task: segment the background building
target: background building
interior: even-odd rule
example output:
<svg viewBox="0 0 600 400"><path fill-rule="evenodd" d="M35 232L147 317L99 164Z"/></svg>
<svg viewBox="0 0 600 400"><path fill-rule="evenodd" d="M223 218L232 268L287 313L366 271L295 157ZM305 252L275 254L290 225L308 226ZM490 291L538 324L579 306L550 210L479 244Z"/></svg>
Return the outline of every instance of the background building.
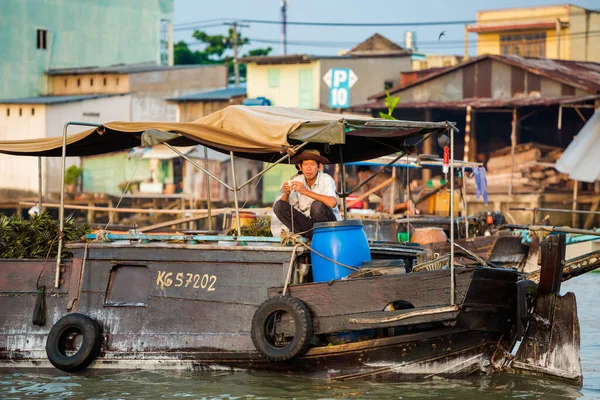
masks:
<svg viewBox="0 0 600 400"><path fill-rule="evenodd" d="M600 12L586 9L572 5L566 5L479 11L476 18L477 23L466 28L468 32L477 32L477 55L489 54L510 55L568 60L593 61L600 61L600 34ZM468 54L467 48L464 54Z"/></svg>
<svg viewBox="0 0 600 400"><path fill-rule="evenodd" d="M331 109L329 105L330 88L323 78L330 69L351 69L357 78L350 90L349 105L365 103L368 97L373 93L398 84L401 71L411 71L411 53L379 34L375 34L349 51L339 56L311 56L304 54L279 56L247 57L239 61L247 63L247 98L266 97L274 106L295 107L326 111Z"/></svg>
<svg viewBox="0 0 600 400"><path fill-rule="evenodd" d="M111 64L153 63L157 65L173 65L172 23L175 0L54 0L50 1L34 0L2 1L0 12L0 40L3 44L0 49L0 99L33 97L50 93L44 71L59 68L113 65Z"/></svg>

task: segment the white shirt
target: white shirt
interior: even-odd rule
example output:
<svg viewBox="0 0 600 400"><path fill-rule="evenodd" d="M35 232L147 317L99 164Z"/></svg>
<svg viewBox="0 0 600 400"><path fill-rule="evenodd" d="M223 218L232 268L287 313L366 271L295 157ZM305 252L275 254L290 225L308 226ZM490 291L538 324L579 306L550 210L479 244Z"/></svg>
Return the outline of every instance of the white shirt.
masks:
<svg viewBox="0 0 600 400"><path fill-rule="evenodd" d="M329 175L319 171L317 174L317 178L312 186L307 185L305 176L301 174L293 177L290 181L302 182L306 188L317 194L333 197L337 199L335 180ZM301 195L293 190L289 197L288 202L299 211L308 217L310 217L311 204L315 200L305 195ZM272 218L272 231L274 236L278 238L281 228L281 223L273 213ZM332 210L337 221L342 220L337 204ZM275 203L283 197L283 190L280 191L275 200Z"/></svg>

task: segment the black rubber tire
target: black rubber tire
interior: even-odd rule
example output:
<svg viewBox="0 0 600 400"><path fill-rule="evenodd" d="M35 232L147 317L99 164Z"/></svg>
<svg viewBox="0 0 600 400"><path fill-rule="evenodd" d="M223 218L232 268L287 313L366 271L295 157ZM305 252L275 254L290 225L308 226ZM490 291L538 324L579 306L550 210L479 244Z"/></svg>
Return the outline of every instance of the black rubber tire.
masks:
<svg viewBox="0 0 600 400"><path fill-rule="evenodd" d="M49 333L46 344L46 353L49 360L53 366L60 370L71 373L77 372L81 371L90 365L100 354L102 341L102 336L97 322L82 314L75 313L67 315L59 320L52 328ZM75 354L71 355L66 355L66 347L67 339L72 333L76 333L82 336L81 346Z"/></svg>
<svg viewBox="0 0 600 400"><path fill-rule="evenodd" d="M301 301L295 298L287 296L278 296L267 300L259 306L254 315L251 328L251 338L259 354L270 361L280 362L300 357L306 353L309 347L313 332L313 326L311 314L306 305ZM282 347L277 347L270 343L267 334L267 325L271 317L278 311L282 311L288 313L294 321L295 327L294 338L286 345Z"/></svg>

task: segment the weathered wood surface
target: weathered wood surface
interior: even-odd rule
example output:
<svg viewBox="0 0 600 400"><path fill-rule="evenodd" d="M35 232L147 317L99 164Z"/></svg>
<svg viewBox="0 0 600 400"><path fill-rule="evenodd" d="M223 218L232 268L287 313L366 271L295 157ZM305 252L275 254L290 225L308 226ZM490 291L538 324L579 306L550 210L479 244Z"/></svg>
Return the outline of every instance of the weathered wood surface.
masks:
<svg viewBox="0 0 600 400"><path fill-rule="evenodd" d="M350 318L360 318L369 316L373 313L383 312L387 305L400 301L408 303L416 309L427 307L436 307L450 305L450 270L440 270L391 276L356 279L303 285L294 285L289 287L289 295L297 298L305 303L311 312L315 327L315 333L326 333L338 331L348 331L358 329L356 324L350 322ZM460 305L463 301L473 274L473 268L456 268L455 302ZM281 288L270 288L269 293L270 297L281 293ZM428 318L422 318L424 322Z"/></svg>
<svg viewBox="0 0 600 400"><path fill-rule="evenodd" d="M46 286L46 294L51 294L66 293L66 287L65 282L70 282L71 266L71 260L64 260L61 265L61 286L58 288L54 288L56 263L56 259L50 259L46 262L42 259L38 260L20 259L4 259L0 261L0 296L4 296L22 293L37 293L37 288L36 283L39 275L39 286Z"/></svg>
<svg viewBox="0 0 600 400"><path fill-rule="evenodd" d="M320 317L355 313L381 311L389 304L398 301L404 301L412 304L415 308L420 307L438 306L450 304L450 270L440 270L389 276L337 281L302 285L293 285L289 287L289 295L303 301L309 307L314 317ZM456 268L456 303L461 305L473 273L473 268ZM273 295L281 292L282 288L271 288L268 294Z"/></svg>
<svg viewBox="0 0 600 400"><path fill-rule="evenodd" d="M315 320L315 333L327 333L338 332L350 329L356 330L381 328L438 322L454 320L459 312L457 311L450 311L428 315L416 316L411 316L405 319L388 321L386 320L406 314L415 311L415 309L406 309L408 310L388 311L383 311L367 313L348 314L343 316L338 316L322 317ZM370 319L374 321L372 322L363 322ZM377 320L381 320L381 322L375 322ZM418 309L423 311L423 308Z"/></svg>
<svg viewBox="0 0 600 400"><path fill-rule="evenodd" d="M548 294L559 293L562 280L563 261L565 257L566 239L566 234L550 235L540 244L541 250L541 257L540 280L538 290L538 296Z"/></svg>
<svg viewBox="0 0 600 400"><path fill-rule="evenodd" d="M577 384L582 384L582 377L580 361L580 333L575 296L573 293L568 293L563 296L556 294L547 294L539 296L536 302L534 313L530 319L528 330L519 347L511 367L519 372L536 375L562 378Z"/></svg>

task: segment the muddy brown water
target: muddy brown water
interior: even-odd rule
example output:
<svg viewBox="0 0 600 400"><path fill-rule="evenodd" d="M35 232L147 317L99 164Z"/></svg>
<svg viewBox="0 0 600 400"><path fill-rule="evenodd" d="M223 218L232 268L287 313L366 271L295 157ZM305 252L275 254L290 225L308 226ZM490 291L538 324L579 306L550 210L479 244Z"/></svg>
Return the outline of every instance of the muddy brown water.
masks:
<svg viewBox="0 0 600 400"><path fill-rule="evenodd" d="M359 382L332 383L321 381L263 373L235 372L158 372L140 371L102 374L93 376L70 376L29 373L0 373L0 399L200 399L366 399L483 399L487 400L504 399L600 399L600 273L590 273L563 284L562 292L571 291L576 293L581 331L581 357L584 379L582 388L573 387L560 382L505 374L472 377L458 380L434 379L419 381L385 383Z"/></svg>

